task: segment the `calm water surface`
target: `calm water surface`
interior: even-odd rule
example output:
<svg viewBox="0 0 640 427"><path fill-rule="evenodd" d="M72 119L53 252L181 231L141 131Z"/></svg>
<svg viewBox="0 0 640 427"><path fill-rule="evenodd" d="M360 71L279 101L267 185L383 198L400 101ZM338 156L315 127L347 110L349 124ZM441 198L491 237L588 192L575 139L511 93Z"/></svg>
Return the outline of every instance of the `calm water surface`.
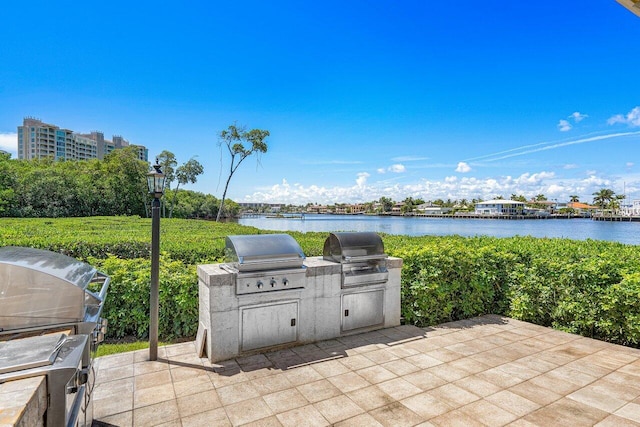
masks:
<svg viewBox="0 0 640 427"><path fill-rule="evenodd" d="M388 217L357 215L307 215L304 220L260 217L238 219L240 224L267 230L308 232L353 231L369 231L400 235L420 236L425 235L455 235L468 236L485 235L499 237L523 236L568 238L578 240L592 239L614 241L630 244L640 244L640 222L607 222L585 219L513 220L463 219L411 217Z"/></svg>

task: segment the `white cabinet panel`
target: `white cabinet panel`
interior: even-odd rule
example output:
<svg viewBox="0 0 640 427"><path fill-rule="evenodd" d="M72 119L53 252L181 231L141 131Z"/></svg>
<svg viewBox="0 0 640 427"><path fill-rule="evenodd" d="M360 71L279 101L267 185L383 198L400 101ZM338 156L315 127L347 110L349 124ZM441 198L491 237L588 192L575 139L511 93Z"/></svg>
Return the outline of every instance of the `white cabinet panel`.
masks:
<svg viewBox="0 0 640 427"><path fill-rule="evenodd" d="M384 323L384 289L360 292L345 294L342 297L342 330L345 331L367 327L378 325Z"/></svg>
<svg viewBox="0 0 640 427"><path fill-rule="evenodd" d="M241 350L246 351L264 347L268 347L296 341L298 329L298 301L285 302L259 306L245 307L241 308Z"/></svg>

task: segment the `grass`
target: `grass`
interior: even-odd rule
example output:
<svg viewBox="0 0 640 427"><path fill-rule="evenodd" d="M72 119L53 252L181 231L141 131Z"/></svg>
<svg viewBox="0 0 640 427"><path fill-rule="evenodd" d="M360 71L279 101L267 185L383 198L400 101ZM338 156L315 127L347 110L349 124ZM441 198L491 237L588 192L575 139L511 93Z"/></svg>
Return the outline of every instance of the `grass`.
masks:
<svg viewBox="0 0 640 427"><path fill-rule="evenodd" d="M113 354L121 353L145 349L149 348L149 341L136 341L134 342L112 343L101 343L97 351L96 357L105 356ZM162 346L170 344L170 343L161 342L157 345Z"/></svg>

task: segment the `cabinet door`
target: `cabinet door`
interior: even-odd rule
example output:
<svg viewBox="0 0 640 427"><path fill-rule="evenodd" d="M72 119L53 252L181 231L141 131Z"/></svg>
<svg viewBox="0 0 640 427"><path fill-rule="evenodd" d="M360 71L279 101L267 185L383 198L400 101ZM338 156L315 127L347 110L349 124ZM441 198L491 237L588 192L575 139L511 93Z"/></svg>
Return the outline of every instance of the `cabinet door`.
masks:
<svg viewBox="0 0 640 427"><path fill-rule="evenodd" d="M298 328L297 322L298 314L298 302L284 302L282 303L272 304L260 306L255 306L242 308L241 327L242 334L241 343L242 351L277 345L296 341Z"/></svg>
<svg viewBox="0 0 640 427"><path fill-rule="evenodd" d="M346 294L342 295L342 330L345 331L372 326L379 325L384 323L384 289Z"/></svg>

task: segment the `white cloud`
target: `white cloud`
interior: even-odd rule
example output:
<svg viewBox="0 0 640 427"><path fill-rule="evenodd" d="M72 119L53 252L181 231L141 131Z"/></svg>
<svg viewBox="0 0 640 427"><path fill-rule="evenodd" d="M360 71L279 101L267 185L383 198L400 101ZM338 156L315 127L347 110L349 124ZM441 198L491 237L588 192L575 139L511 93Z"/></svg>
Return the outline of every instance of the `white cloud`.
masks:
<svg viewBox="0 0 640 427"><path fill-rule="evenodd" d="M387 172L398 173L402 173L406 171L406 169L404 165L400 164L394 164L386 168L379 168L375 171L379 174L384 174Z"/></svg>
<svg viewBox="0 0 640 427"><path fill-rule="evenodd" d="M369 178L370 176L370 174L365 172L360 172L362 173L358 173L357 176L356 183L358 187L362 187L366 184L368 176Z"/></svg>
<svg viewBox="0 0 640 427"><path fill-rule="evenodd" d="M400 164L393 164L387 169L391 172L396 173L402 173L406 171L406 169L404 165Z"/></svg>
<svg viewBox="0 0 640 427"><path fill-rule="evenodd" d="M610 125L613 125L617 123L625 123L625 117L622 115L621 114L617 114L608 119L607 123Z"/></svg>
<svg viewBox="0 0 640 427"><path fill-rule="evenodd" d="M604 186L606 186L610 185L611 181L607 179L599 177L594 174L593 174L586 178L580 181L580 183L586 187L594 187L594 192L600 188Z"/></svg>
<svg viewBox="0 0 640 427"><path fill-rule="evenodd" d="M634 163L632 162L627 162L626 165L627 168L632 168L634 165Z"/></svg>
<svg viewBox="0 0 640 427"><path fill-rule="evenodd" d="M571 130L572 128L572 126L567 120L561 119L558 124L558 128L561 132L565 132Z"/></svg>
<svg viewBox="0 0 640 427"><path fill-rule="evenodd" d="M580 178L559 176L555 173L547 171L521 173L518 177L506 175L501 176L481 177L453 175L434 180L424 179L410 183L394 182L395 177L389 180L369 182L370 174L366 172L358 172L352 185L330 187L318 185L289 184L285 178L278 184L262 188L242 199L247 202L286 203L301 205L311 202L315 202L323 204L363 202L376 200L383 196L399 200L409 197L419 197L426 200L449 199L454 200L480 198L488 200L500 195L508 198L512 193L531 198L538 194L544 194L550 199L561 201L568 201L570 195L576 194L584 201L589 201L593 193L603 188L612 188L618 180L607 178L594 170ZM627 174L625 178L627 193L640 192L640 174L631 175Z"/></svg>
<svg viewBox="0 0 640 427"><path fill-rule="evenodd" d="M461 173L466 173L471 171L471 167L465 162L459 162L455 171Z"/></svg>
<svg viewBox="0 0 640 427"><path fill-rule="evenodd" d="M568 170L573 169L577 169L578 167L578 165L576 164L565 164L563 167L563 169Z"/></svg>
<svg viewBox="0 0 640 427"><path fill-rule="evenodd" d="M578 123L587 117L588 117L588 115L579 113L580 112L575 112L568 116L576 122L574 123Z"/></svg>
<svg viewBox="0 0 640 427"><path fill-rule="evenodd" d="M608 119L607 123L610 125L616 124L618 123L627 124L632 127L640 126L640 106L637 106L625 115L619 114L615 115Z"/></svg>
<svg viewBox="0 0 640 427"><path fill-rule="evenodd" d="M554 178L555 174L552 172L544 172L531 174L527 173L522 174L522 175L513 181L517 184L540 184L544 180Z"/></svg>
<svg viewBox="0 0 640 427"><path fill-rule="evenodd" d="M7 151L11 153L17 153L17 133L0 133L0 150Z"/></svg>
<svg viewBox="0 0 640 427"><path fill-rule="evenodd" d="M560 185L554 184L550 184L547 188L545 195L548 196L554 196L560 194L564 191L565 191L565 187Z"/></svg>

